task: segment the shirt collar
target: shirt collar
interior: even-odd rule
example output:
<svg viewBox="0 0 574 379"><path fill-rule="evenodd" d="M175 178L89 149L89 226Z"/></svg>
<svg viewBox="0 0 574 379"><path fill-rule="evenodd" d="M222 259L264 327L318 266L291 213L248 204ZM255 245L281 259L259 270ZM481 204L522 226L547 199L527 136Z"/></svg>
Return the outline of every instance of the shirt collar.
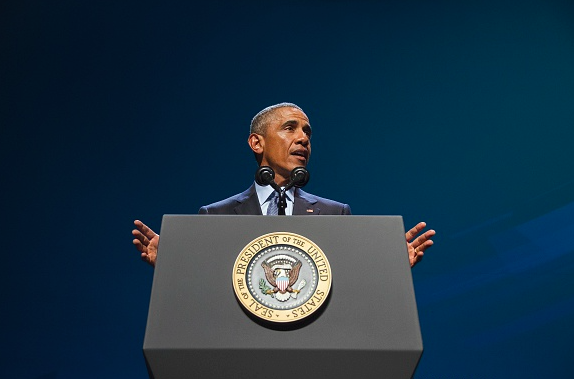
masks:
<svg viewBox="0 0 574 379"><path fill-rule="evenodd" d="M270 185L266 186L260 186L259 184L255 183L255 187L259 202L260 207L261 206L266 202L273 191L275 191ZM294 202L294 194L295 188L293 187L287 191L286 194L286 200L292 203Z"/></svg>

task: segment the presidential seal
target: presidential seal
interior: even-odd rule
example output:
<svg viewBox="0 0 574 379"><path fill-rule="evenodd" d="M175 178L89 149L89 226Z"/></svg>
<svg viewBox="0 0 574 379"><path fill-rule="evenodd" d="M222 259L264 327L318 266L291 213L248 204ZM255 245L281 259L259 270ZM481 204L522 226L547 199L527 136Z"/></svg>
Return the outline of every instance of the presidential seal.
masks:
<svg viewBox="0 0 574 379"><path fill-rule="evenodd" d="M253 240L240 252L234 264L232 277L234 290L239 302L252 314L264 320L272 322L285 323L302 320L312 314L321 307L326 300L331 287L331 270L327 259L323 252L315 243L300 235L284 232L277 232L264 235Z"/></svg>

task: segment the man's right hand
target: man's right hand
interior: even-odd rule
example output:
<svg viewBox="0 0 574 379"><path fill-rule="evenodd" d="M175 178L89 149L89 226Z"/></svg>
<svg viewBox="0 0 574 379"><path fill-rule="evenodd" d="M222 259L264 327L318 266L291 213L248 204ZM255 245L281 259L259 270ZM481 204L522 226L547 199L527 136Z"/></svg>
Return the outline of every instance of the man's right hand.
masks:
<svg viewBox="0 0 574 379"><path fill-rule="evenodd" d="M141 254L142 260L148 263L155 268L155 264L157 257L157 253L159 241L159 234L157 234L143 223L139 220L135 220L134 223L137 229L132 230L132 235L135 237L133 243L137 249Z"/></svg>

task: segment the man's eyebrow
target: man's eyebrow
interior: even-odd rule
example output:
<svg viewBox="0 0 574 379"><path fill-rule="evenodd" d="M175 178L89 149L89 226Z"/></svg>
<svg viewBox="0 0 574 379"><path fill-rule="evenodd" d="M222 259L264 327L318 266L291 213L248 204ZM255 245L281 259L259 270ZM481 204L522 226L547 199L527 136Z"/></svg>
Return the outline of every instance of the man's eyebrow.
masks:
<svg viewBox="0 0 574 379"><path fill-rule="evenodd" d="M288 120L281 126L289 126L296 125L300 122L297 120ZM305 122L303 126L303 128L307 128L312 129L311 125L307 122Z"/></svg>

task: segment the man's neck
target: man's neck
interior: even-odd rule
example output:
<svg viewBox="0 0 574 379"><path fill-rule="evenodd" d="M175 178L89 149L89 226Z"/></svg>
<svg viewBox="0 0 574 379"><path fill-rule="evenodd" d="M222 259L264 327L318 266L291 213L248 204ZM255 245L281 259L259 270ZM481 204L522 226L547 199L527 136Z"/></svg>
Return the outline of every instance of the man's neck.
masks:
<svg viewBox="0 0 574 379"><path fill-rule="evenodd" d="M289 182L289 178L283 178L282 176L276 175L275 177L275 181L277 185L281 187L285 187Z"/></svg>

